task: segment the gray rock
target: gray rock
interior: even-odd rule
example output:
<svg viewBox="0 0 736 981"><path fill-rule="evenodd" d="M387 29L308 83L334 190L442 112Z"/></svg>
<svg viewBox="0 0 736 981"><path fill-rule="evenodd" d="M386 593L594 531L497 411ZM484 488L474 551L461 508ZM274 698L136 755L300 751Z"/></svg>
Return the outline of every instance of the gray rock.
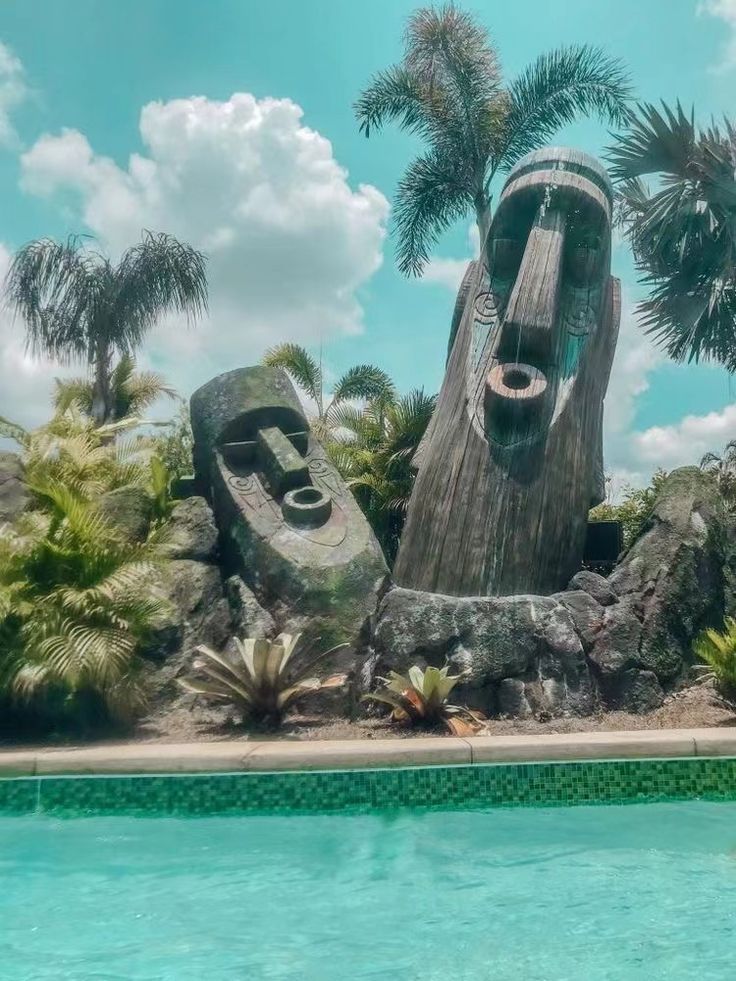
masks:
<svg viewBox="0 0 736 981"><path fill-rule="evenodd" d="M664 701L664 693L655 672L644 670L633 670L627 672L622 676L618 692L620 707L627 711L637 714L644 714L660 707Z"/></svg>
<svg viewBox="0 0 736 981"><path fill-rule="evenodd" d="M534 714L531 706L527 698L525 684L521 679L513 678L506 678L499 683L497 693L499 715L513 718L524 719L531 718Z"/></svg>
<svg viewBox="0 0 736 981"><path fill-rule="evenodd" d="M470 672L457 696L472 706L489 712L496 707L504 714L525 717L538 711L553 714L591 712L595 697L582 644L569 611L553 598L530 596L460 598L397 588L387 593L378 609L374 639L379 674L391 669L405 672L412 665L451 663L454 668Z"/></svg>
<svg viewBox="0 0 736 981"><path fill-rule="evenodd" d="M217 553L218 535L212 510L204 498L194 496L178 502L173 508L169 525L169 554L175 559L190 559L200 561L212 560Z"/></svg>
<svg viewBox="0 0 736 981"><path fill-rule="evenodd" d="M618 602L618 597L607 578L588 570L580 570L571 580L568 586L568 590L575 591L583 591L589 594L602 606L608 606Z"/></svg>
<svg viewBox="0 0 736 981"><path fill-rule="evenodd" d="M29 501L29 494L23 480L23 468L21 460L18 454L10 452L0 452L0 524L13 522L27 506Z"/></svg>
<svg viewBox="0 0 736 981"><path fill-rule="evenodd" d="M586 652L591 649L602 626L605 612L603 607L587 592L580 590L555 593L553 598L559 601L568 611Z"/></svg>
<svg viewBox="0 0 736 981"><path fill-rule="evenodd" d="M121 532L127 540L140 542L145 540L149 531L153 515L153 507L150 497L142 488L135 486L126 486L107 492L100 498L99 507L101 512L109 523Z"/></svg>
<svg viewBox="0 0 736 981"><path fill-rule="evenodd" d="M186 663L194 648L201 643L218 648L223 648L232 632L229 604L225 596L218 566L189 560L174 560L165 565L157 583L152 584L152 593L166 604L166 611L162 615L144 651L144 655L155 659L170 658L180 665Z"/></svg>
<svg viewBox="0 0 736 981"><path fill-rule="evenodd" d="M270 613L261 606L251 589L237 575L229 578L226 582L226 593L230 609L233 628L236 634L242 638L273 637L276 632L276 625Z"/></svg>
<svg viewBox="0 0 736 981"><path fill-rule="evenodd" d="M618 595L635 606L641 623L638 664L665 681L673 680L692 659L692 642L703 627L721 624L725 608L725 573L726 551L731 537L724 502L713 477L694 466L673 471L663 484L647 527L608 580Z"/></svg>
<svg viewBox="0 0 736 981"><path fill-rule="evenodd" d="M637 616L632 602L628 600L606 609L602 626L588 655L589 659L605 680L616 677L626 670L639 665L639 653L642 631L642 626Z"/></svg>

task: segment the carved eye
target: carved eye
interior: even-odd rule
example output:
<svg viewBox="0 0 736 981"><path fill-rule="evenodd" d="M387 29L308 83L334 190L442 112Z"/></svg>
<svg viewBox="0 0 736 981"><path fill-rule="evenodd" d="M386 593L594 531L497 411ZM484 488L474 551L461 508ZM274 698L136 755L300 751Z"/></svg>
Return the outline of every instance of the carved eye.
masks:
<svg viewBox="0 0 736 981"><path fill-rule="evenodd" d="M493 239L492 248L492 276L505 280L513 279L518 271L523 254L523 243L517 238L500 238Z"/></svg>

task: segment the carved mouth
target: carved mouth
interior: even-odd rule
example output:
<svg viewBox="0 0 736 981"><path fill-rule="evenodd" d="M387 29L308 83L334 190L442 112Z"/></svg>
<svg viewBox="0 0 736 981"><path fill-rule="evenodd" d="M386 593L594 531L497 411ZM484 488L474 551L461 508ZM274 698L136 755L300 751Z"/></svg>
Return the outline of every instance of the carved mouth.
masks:
<svg viewBox="0 0 736 981"><path fill-rule="evenodd" d="M520 435L531 427L534 420L539 418L544 410L545 396L548 385L547 377L541 370L529 364L514 362L496 364L489 373L486 379L484 403L488 430L495 432L500 438L509 437L513 433Z"/></svg>

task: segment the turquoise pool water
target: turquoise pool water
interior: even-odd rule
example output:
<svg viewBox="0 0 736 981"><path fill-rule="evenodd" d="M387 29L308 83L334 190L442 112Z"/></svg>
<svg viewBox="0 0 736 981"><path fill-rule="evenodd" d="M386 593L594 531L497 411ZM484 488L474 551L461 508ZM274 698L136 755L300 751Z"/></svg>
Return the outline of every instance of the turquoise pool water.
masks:
<svg viewBox="0 0 736 981"><path fill-rule="evenodd" d="M174 819L168 818L0 818L0 978L15 981L194 981L298 979L304 981L411 979L454 981L553 981L731 979L736 969L736 803L693 803L437 812L404 811L363 816L308 816Z"/></svg>

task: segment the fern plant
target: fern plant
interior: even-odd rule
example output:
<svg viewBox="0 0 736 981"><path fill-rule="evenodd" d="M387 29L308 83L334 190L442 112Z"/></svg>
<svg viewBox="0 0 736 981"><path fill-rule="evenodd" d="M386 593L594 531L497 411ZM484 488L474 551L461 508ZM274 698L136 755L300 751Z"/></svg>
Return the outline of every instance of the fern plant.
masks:
<svg viewBox="0 0 736 981"><path fill-rule="evenodd" d="M714 629L707 629L702 632L693 644L694 653L711 668L712 674L720 686L731 694L736 693L736 619L728 616L724 622L724 630L720 632Z"/></svg>
<svg viewBox="0 0 736 981"><path fill-rule="evenodd" d="M46 509L24 514L14 526L0 529L0 682L18 699L28 701L53 689L61 689L73 696L90 692L99 697L111 716L127 716L143 702L137 679L137 648L164 610L164 604L150 595L150 582L162 554L156 539L141 544L128 542L104 518L95 506L58 481L46 480L43 491Z"/></svg>
<svg viewBox="0 0 736 981"><path fill-rule="evenodd" d="M337 673L323 680L314 673L317 665L348 645L342 644L310 657L303 655L294 657L302 635L280 634L275 640L255 639L235 640L236 654L219 653L205 646L198 647L199 659L194 663L195 676L181 679L179 683L187 691L204 696L218 702L234 705L245 721L276 727L281 723L287 710L306 694L338 687L344 684L346 675Z"/></svg>
<svg viewBox="0 0 736 981"><path fill-rule="evenodd" d="M423 670L414 664L405 675L391 670L389 677L378 679L384 684L382 689L364 696L364 700L387 704L392 708L391 716L394 721L416 725L431 726L444 725L453 735L471 735L482 726L484 719L481 713L448 702L448 697L456 685L466 677L467 672L452 676L447 665L441 669L430 666Z"/></svg>

